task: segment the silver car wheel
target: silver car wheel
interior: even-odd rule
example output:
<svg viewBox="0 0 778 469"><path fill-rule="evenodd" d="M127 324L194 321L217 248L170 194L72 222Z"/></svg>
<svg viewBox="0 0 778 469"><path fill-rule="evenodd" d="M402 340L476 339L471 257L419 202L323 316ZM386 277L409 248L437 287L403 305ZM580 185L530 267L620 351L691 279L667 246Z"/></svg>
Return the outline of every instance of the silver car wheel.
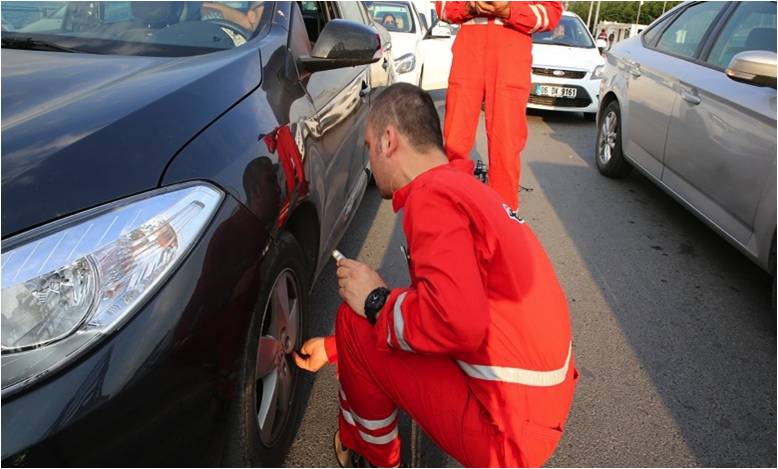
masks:
<svg viewBox="0 0 778 469"><path fill-rule="evenodd" d="M615 111L611 110L601 122L600 133L598 143L599 152L598 153L598 157L602 165L607 165L611 159L615 150L616 140L618 137L617 128L618 118Z"/></svg>
<svg viewBox="0 0 778 469"><path fill-rule="evenodd" d="M273 446L283 431L289 419L294 388L298 372L292 361L292 353L298 345L301 317L300 288L292 270L286 268L277 277L273 285L265 310L263 324L258 344L255 376L257 399L257 420L259 427L260 440L267 447Z"/></svg>

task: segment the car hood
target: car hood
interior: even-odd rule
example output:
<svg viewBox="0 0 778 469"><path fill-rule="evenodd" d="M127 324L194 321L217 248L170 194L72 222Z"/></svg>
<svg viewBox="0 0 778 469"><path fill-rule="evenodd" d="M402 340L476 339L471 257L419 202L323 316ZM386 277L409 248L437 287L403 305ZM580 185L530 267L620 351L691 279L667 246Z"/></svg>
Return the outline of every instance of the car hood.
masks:
<svg viewBox="0 0 778 469"><path fill-rule="evenodd" d="M390 32L392 44L392 53L395 60L409 53L417 53L416 49L418 40L417 34L394 32ZM422 57L416 57L417 63Z"/></svg>
<svg viewBox="0 0 778 469"><path fill-rule="evenodd" d="M601 56L596 48L583 48L543 44L533 44L532 54L533 56L533 66L545 68L557 68L575 70L582 70L591 71L598 65L604 64L604 58Z"/></svg>
<svg viewBox="0 0 778 469"><path fill-rule="evenodd" d="M156 187L168 162L193 137L233 104L259 85L261 77L260 57L256 49L245 48L211 54L179 58L115 56L2 49L2 238L54 219L107 202Z"/></svg>

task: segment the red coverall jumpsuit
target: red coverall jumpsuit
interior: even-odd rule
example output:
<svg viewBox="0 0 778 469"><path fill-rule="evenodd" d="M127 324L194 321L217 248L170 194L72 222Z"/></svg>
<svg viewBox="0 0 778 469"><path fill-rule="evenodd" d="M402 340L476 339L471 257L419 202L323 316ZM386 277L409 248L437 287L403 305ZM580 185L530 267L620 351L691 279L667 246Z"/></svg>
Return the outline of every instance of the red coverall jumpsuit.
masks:
<svg viewBox="0 0 778 469"><path fill-rule="evenodd" d="M501 199L496 192L474 179L472 160L459 160L427 171L393 194L393 210L405 209L403 223L410 254L409 265L411 287L393 289L374 327L344 304L337 313L336 336L325 339L328 358L339 367L341 415L339 425L342 443L378 466L390 467L399 464L400 446L397 429L397 408L403 408L444 451L466 466L540 466L557 446L572 400L577 375L571 347L571 330L566 300L545 251L532 232Z"/></svg>
<svg viewBox="0 0 778 469"><path fill-rule="evenodd" d="M445 2L436 2L438 16L446 22L463 24L453 44L453 62L449 78L444 127L444 137L448 159L468 158L474 142L482 102L485 102L486 131L488 139L489 183L513 209L518 209L520 166L519 156L527 141L526 109L531 82L532 48L532 32L552 30L557 25L563 9L560 2L510 2L510 17L504 20L482 17L468 17L466 2Z"/></svg>

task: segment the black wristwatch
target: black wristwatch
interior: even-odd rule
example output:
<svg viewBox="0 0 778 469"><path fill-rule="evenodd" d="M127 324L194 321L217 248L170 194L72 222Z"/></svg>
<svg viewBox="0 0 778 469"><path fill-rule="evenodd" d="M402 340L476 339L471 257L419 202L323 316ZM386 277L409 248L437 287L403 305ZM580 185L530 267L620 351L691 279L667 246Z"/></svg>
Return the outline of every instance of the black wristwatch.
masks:
<svg viewBox="0 0 778 469"><path fill-rule="evenodd" d="M390 293L389 289L382 287L378 287L369 293L365 301L364 309L367 320L369 321L371 325L375 325L378 313L383 307Z"/></svg>

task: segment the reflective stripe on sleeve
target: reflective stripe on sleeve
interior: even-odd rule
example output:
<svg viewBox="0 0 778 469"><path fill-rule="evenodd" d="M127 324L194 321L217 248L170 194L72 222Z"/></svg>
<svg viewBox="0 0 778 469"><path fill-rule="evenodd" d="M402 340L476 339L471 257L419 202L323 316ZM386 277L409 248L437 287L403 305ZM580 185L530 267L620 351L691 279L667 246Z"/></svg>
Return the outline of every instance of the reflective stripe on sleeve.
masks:
<svg viewBox="0 0 778 469"><path fill-rule="evenodd" d="M549 24L549 20L546 8L544 5L540 4L538 6L537 4L538 11L539 9L542 14L543 18L543 25L541 29L544 30L548 29Z"/></svg>
<svg viewBox="0 0 778 469"><path fill-rule="evenodd" d="M559 369L548 371L540 371L517 368L504 367L485 365L473 365L459 360L457 361L462 370L469 376L476 379L494 381L531 386L544 387L554 386L563 383L568 372L572 351L572 343L570 343L564 365Z"/></svg>
<svg viewBox="0 0 778 469"><path fill-rule="evenodd" d="M401 306L406 296L407 291L398 296L393 309L393 318L396 338L401 349L408 352L413 352L413 351L404 339L404 319L403 319Z"/></svg>
<svg viewBox="0 0 778 469"><path fill-rule="evenodd" d="M536 22L535 27L531 29L529 33L531 34L537 31L541 28L543 21L540 13L537 6L532 4L527 5L534 14L536 18Z"/></svg>

